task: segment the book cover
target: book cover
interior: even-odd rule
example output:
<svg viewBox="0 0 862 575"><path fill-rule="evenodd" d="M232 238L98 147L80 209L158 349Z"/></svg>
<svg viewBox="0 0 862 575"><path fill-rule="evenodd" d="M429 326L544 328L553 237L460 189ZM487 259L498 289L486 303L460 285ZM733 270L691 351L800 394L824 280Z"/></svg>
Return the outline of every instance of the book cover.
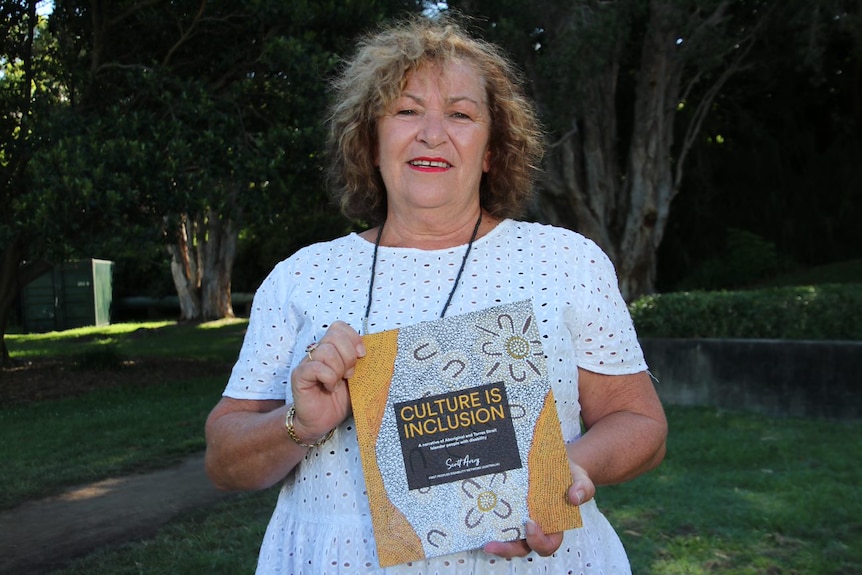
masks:
<svg viewBox="0 0 862 575"><path fill-rule="evenodd" d="M526 519L533 518L547 534L581 526L579 510L565 499L571 476L532 304L528 300L364 336L367 353L357 364L355 375L348 381L379 559L383 567L480 547L488 542L524 539Z"/></svg>

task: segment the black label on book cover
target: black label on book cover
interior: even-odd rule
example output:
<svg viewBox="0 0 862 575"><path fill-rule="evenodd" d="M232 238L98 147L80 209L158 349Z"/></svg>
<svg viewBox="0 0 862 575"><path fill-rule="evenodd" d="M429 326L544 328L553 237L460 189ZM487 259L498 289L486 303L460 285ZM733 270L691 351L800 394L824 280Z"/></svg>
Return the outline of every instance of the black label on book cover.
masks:
<svg viewBox="0 0 862 575"><path fill-rule="evenodd" d="M407 476L408 488L412 490L515 469L522 467L505 387L501 382L394 404L396 419Z"/></svg>

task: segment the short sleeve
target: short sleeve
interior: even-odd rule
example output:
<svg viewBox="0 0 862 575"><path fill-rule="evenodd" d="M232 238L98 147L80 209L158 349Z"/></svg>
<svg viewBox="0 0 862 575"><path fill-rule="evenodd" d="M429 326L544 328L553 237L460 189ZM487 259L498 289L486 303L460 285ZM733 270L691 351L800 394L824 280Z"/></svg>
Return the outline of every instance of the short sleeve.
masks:
<svg viewBox="0 0 862 575"><path fill-rule="evenodd" d="M608 256L591 240L582 237L584 244L581 254L574 305L566 311L566 322L574 338L577 366L591 371L607 375L618 375L635 373L646 370L647 366L626 304L620 292L617 275Z"/></svg>
<svg viewBox="0 0 862 575"><path fill-rule="evenodd" d="M261 400L272 399L287 400L290 392L290 372L297 328L288 308L290 283L283 280L291 274L287 261L275 267L256 292L252 303L248 328L238 357L223 395L231 398Z"/></svg>

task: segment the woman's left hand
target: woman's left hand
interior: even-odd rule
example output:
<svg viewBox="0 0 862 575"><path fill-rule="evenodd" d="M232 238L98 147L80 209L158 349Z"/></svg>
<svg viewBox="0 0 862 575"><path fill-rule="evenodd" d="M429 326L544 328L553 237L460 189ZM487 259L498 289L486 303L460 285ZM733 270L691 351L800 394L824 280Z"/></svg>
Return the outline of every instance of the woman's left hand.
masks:
<svg viewBox="0 0 862 575"><path fill-rule="evenodd" d="M486 553L496 555L504 558L523 557L534 551L541 556L550 556L558 549L562 542L563 533L544 534L539 526L533 520L528 520L526 526L526 539L505 542L497 541L487 543L483 549Z"/></svg>
<svg viewBox="0 0 862 575"><path fill-rule="evenodd" d="M506 558L523 557L534 551L541 556L550 556L560 547L563 537L562 533L545 534L534 521L528 520L526 527L526 539L507 542L496 541L486 544L483 549L487 553ZM570 461L569 463L573 479L567 493L570 504L579 505L588 501L594 497L596 488L586 471L578 465Z"/></svg>

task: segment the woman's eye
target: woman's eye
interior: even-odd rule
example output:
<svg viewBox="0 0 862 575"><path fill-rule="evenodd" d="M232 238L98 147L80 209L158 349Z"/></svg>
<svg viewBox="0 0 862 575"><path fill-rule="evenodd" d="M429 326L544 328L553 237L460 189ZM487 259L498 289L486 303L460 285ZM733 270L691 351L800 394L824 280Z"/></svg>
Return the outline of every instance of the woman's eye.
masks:
<svg viewBox="0 0 862 575"><path fill-rule="evenodd" d="M416 115L416 111L412 109L404 109L396 112L396 115L409 116L411 116Z"/></svg>

